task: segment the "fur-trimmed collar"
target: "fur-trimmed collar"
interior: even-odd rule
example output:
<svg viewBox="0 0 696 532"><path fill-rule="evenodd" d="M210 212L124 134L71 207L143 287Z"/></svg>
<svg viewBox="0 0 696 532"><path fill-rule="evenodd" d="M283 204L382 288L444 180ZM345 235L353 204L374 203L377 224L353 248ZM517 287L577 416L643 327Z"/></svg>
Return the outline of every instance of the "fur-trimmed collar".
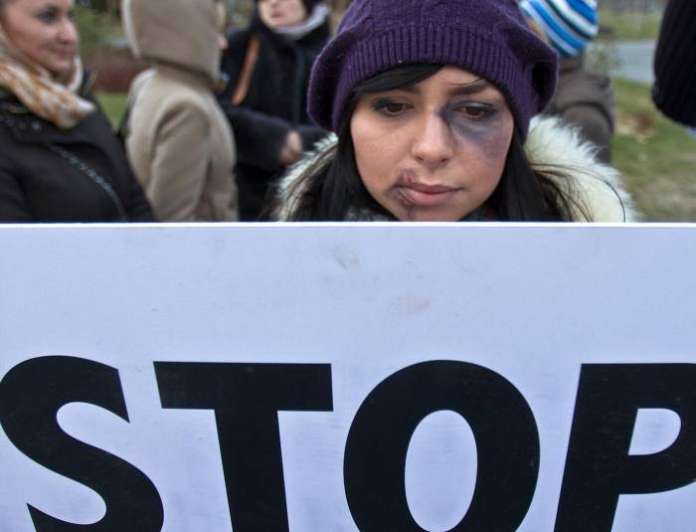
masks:
<svg viewBox="0 0 696 532"><path fill-rule="evenodd" d="M549 177L571 201L573 221L615 223L637 221L639 217L616 169L597 161L595 155L598 148L581 138L578 130L556 117L538 116L532 120L525 147L525 151L533 169ZM321 171L331 158L325 156L336 147L337 137L332 134L315 146L314 150L292 168L280 182L278 189L278 204L275 218L282 221L291 219L298 200L306 193L306 174ZM370 221L381 218L365 213L349 216L350 220Z"/></svg>

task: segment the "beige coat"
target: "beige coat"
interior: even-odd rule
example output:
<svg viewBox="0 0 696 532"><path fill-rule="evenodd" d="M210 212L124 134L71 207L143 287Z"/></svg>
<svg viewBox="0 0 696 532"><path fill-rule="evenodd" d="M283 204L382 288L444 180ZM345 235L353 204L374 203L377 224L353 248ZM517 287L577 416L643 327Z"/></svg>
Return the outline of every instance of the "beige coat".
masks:
<svg viewBox="0 0 696 532"><path fill-rule="evenodd" d="M130 161L159 219L163 221L224 221L238 219L236 192L232 171L235 161L235 146L229 124L218 105L213 92L219 77L219 34L221 27L215 3L210 0L126 0L123 4L125 29L132 49L138 57L153 61L155 66L140 75L133 83L129 97L129 119L126 131L126 147Z"/></svg>

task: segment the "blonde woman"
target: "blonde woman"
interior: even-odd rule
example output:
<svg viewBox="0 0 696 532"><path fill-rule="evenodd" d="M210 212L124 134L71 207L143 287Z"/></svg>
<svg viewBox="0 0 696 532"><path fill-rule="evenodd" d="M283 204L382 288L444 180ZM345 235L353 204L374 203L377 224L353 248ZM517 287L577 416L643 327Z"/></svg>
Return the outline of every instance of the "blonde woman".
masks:
<svg viewBox="0 0 696 532"><path fill-rule="evenodd" d="M107 120L90 96L90 77L85 75L78 54L78 35L73 18L74 0L0 0L0 147L0 222L87 222L152 220L152 212L140 186L135 179L121 147Z"/></svg>

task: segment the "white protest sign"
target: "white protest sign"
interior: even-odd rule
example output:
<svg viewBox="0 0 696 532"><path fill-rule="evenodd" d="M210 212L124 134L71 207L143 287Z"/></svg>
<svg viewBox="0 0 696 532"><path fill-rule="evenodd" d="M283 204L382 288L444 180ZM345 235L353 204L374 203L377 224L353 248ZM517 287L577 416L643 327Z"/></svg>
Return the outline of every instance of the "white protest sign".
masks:
<svg viewBox="0 0 696 532"><path fill-rule="evenodd" d="M37 530L293 531L424 530L687 532L693 530L696 512L696 228L687 226L613 226L481 224L278 225L47 226L0 226L0 529L18 532Z"/></svg>

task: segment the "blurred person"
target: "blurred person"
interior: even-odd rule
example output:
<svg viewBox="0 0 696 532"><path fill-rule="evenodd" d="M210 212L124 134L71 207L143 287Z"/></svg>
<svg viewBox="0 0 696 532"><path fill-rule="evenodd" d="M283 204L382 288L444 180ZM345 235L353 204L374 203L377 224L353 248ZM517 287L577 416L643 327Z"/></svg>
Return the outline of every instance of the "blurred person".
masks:
<svg viewBox="0 0 696 532"><path fill-rule="evenodd" d="M125 0L122 8L124 28L135 56L155 63L152 68L140 74L133 82L129 96L128 117L123 132L129 158L158 218L163 221L228 221L237 219L236 190L232 177L235 155L234 141L228 122L218 104L214 90L220 82L220 50L226 43L223 34L226 18L226 9L222 0Z"/></svg>
<svg viewBox="0 0 696 532"><path fill-rule="evenodd" d="M316 142L326 135L326 131L313 125L306 112L306 90L313 61L330 36L328 6L313 0L258 0L248 29L231 31L228 38L228 46L223 56L222 71L229 76L228 86L220 99L235 133L238 147L238 162L235 172L239 190L241 220L265 219L269 190L288 165L297 161L304 150L311 149Z"/></svg>
<svg viewBox="0 0 696 532"><path fill-rule="evenodd" d="M78 53L78 34L73 17L74 0L0 0L0 151L0 222L69 222L152 221L152 212L141 188L134 177L123 150L108 121L90 95L92 78L84 73Z"/></svg>
<svg viewBox="0 0 696 532"><path fill-rule="evenodd" d="M692 128L691 131L695 133L696 121L696 2L692 0L670 0L665 9L658 38L654 62L655 81L652 90L652 97L655 104L662 113L673 120Z"/></svg>
<svg viewBox="0 0 696 532"><path fill-rule="evenodd" d="M569 123L579 127L582 136L598 147L598 158L605 163L611 160L610 142L614 131L614 95L610 77L585 70L585 51L598 32L598 14L595 0L522 0L518 3L524 14L559 55L559 78L555 95L544 112L559 116Z"/></svg>
<svg viewBox="0 0 696 532"><path fill-rule="evenodd" d="M315 153L294 167L280 184L276 219L290 221L568 221L621 222L634 219L629 196L623 189L616 171L594 159L594 148L556 117L531 119L546 106L554 92L558 56L528 26L518 6L510 0L353 0L333 39L316 60L309 87L309 113L316 123L336 133Z"/></svg>

